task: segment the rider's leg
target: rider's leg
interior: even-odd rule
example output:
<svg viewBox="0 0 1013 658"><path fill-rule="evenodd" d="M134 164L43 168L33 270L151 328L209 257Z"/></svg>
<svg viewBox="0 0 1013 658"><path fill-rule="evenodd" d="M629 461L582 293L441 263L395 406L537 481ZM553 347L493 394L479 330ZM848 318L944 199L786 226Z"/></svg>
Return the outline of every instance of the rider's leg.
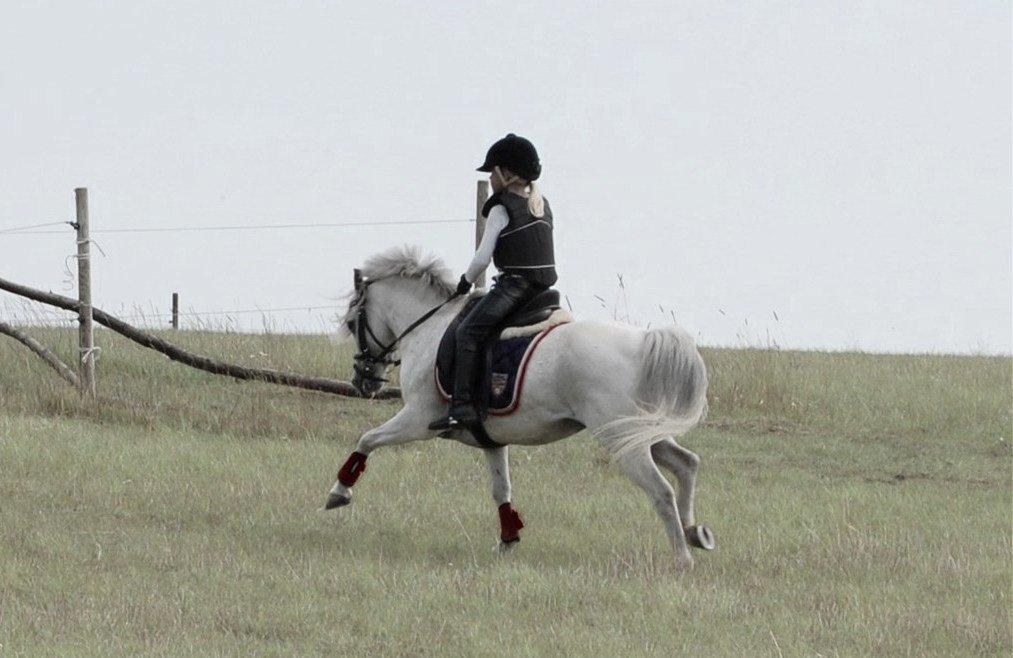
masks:
<svg viewBox="0 0 1013 658"><path fill-rule="evenodd" d="M513 275L501 275L489 293L482 297L475 307L456 329L456 343L454 391L448 417L431 425L431 429L442 430L477 422L479 417L474 405L473 392L476 367L480 358L484 355L483 348L487 339L499 328L507 316L537 294L539 289L521 277Z"/></svg>

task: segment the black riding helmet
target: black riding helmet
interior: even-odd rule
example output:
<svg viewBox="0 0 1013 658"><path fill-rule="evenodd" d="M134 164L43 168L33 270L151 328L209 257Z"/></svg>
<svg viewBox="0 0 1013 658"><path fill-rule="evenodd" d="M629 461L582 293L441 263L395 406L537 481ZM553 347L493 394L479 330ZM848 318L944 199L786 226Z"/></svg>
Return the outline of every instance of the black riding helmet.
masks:
<svg viewBox="0 0 1013 658"><path fill-rule="evenodd" d="M484 164L476 170L482 172L491 172L497 166L507 169L528 181L535 181L540 177L541 167L537 152L533 144L524 138L511 133L497 141L488 149Z"/></svg>

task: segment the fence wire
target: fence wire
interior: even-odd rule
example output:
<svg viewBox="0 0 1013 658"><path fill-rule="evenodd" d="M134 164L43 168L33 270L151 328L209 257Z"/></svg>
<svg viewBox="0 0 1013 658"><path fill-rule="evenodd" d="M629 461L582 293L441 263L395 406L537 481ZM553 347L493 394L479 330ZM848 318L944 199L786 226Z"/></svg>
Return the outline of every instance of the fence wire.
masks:
<svg viewBox="0 0 1013 658"><path fill-rule="evenodd" d="M249 231L354 227L371 227L474 223L476 219L457 219L408 220L320 222L237 225L177 226L92 228L90 234L185 233L223 231ZM289 312L345 309L344 305L311 305L268 308L255 308L224 310L188 311L179 310L178 317L182 320L195 320L199 324L201 318L222 317L226 319L235 315L282 313ZM9 318L31 325L48 326L78 323L78 317L65 315L40 306L25 304L12 313L8 303L4 310ZM73 229L77 224L69 221L54 221L22 225L0 229L0 237L31 235L68 234L67 229L57 230L49 227L63 226ZM119 317L126 321L138 321L171 319L172 312L136 312ZM65 262L66 275L64 285L69 291L77 277ZM72 254L68 259L76 257Z"/></svg>
<svg viewBox="0 0 1013 658"><path fill-rule="evenodd" d="M57 233L66 233L63 231L31 231L27 230L53 226L64 225L72 225L72 222L62 221L49 222L20 226L0 229L0 234L28 234Z"/></svg>
<svg viewBox="0 0 1013 658"><path fill-rule="evenodd" d="M185 232L234 231L246 231L353 227L367 227L440 224L474 223L475 219L446 219L444 220L403 220L302 223L245 225L176 226L97 228L91 229L90 234L164 233ZM73 222L51 222L4 229L0 229L0 235L29 235L66 234L65 230L27 230L37 228L65 224L73 226Z"/></svg>

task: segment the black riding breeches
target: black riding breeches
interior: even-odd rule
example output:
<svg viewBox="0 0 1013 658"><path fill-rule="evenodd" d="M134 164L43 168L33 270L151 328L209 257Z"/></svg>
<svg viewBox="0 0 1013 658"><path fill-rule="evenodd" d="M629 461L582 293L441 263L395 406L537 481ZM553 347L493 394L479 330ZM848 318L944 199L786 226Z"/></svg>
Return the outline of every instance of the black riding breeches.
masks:
<svg viewBox="0 0 1013 658"><path fill-rule="evenodd" d="M483 352L483 346L501 326L507 317L545 289L515 274L500 274L492 288L460 323L456 330L455 383L454 399L462 402L471 401L474 376L478 358Z"/></svg>

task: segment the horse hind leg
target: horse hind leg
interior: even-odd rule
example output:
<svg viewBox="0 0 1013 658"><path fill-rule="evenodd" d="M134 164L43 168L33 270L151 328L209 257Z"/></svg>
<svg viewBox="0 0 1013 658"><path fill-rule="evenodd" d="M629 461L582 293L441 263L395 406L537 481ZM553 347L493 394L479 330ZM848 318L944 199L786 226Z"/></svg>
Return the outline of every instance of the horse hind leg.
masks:
<svg viewBox="0 0 1013 658"><path fill-rule="evenodd" d="M672 438L667 438L651 446L651 454L655 462L673 473L678 482L677 504L689 544L695 547L710 550L714 548L713 533L705 526L697 526L695 520L695 488L700 459L695 453L681 446Z"/></svg>
<svg viewBox="0 0 1013 658"><path fill-rule="evenodd" d="M694 507L696 478L700 460L697 454L682 447L673 438L668 438L651 446L651 455L656 463L674 474L678 482L677 504L683 523L690 526L695 524L695 511Z"/></svg>
<svg viewBox="0 0 1013 658"><path fill-rule="evenodd" d="M501 530L499 547L501 551L507 551L513 548L520 539L520 531L524 526L522 519L511 503L511 485L509 471L508 447L504 446L499 448L482 450L488 462L492 483L492 495L498 509Z"/></svg>
<svg viewBox="0 0 1013 658"><path fill-rule="evenodd" d="M631 451L620 457L618 462L625 474L647 494L656 511L663 521L672 549L675 554L676 568L680 570L690 570L693 566L693 559L690 553L679 510L676 504L674 489L660 472L651 456L651 452L648 446Z"/></svg>

